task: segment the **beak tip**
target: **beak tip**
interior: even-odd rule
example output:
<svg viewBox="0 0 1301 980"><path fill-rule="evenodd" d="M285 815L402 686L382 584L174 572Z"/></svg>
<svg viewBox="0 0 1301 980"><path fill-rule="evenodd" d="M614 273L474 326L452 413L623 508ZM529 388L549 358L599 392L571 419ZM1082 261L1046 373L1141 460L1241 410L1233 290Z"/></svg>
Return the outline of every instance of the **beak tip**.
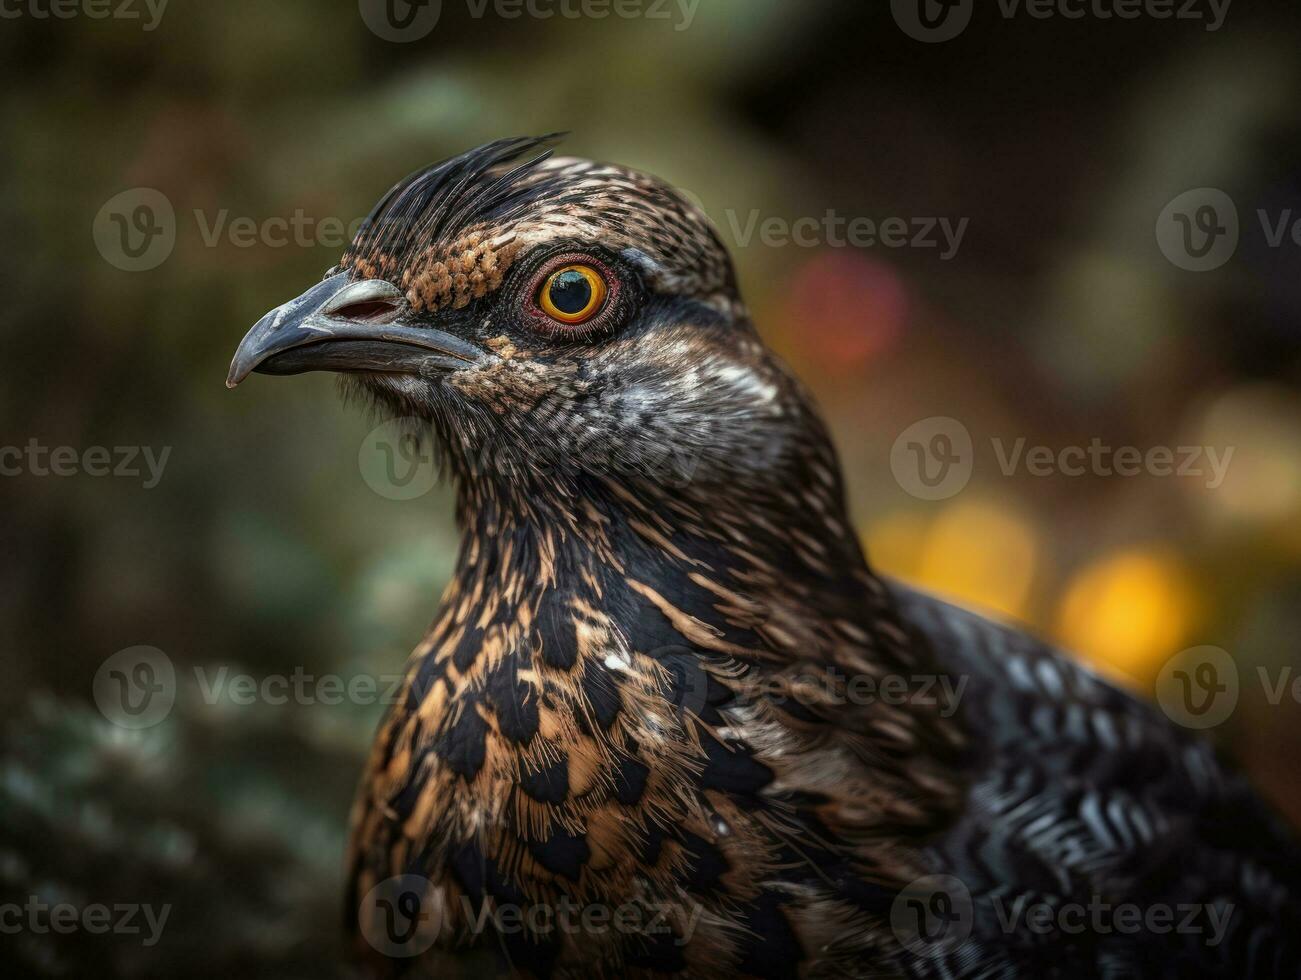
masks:
<svg viewBox="0 0 1301 980"><path fill-rule="evenodd" d="M239 357L232 363L225 381L225 386L229 389L235 389L251 372L251 368L247 365L240 363Z"/></svg>

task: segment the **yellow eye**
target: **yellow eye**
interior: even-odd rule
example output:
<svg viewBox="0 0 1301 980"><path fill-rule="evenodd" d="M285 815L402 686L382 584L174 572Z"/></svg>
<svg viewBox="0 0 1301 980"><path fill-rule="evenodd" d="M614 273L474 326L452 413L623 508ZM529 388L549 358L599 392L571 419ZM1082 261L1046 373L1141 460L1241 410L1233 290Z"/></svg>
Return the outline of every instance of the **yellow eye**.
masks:
<svg viewBox="0 0 1301 980"><path fill-rule="evenodd" d="M575 325L583 323L600 311L606 299L608 288L602 276L590 266L579 264L564 266L549 276L543 284L538 297L538 304L547 315L564 324Z"/></svg>

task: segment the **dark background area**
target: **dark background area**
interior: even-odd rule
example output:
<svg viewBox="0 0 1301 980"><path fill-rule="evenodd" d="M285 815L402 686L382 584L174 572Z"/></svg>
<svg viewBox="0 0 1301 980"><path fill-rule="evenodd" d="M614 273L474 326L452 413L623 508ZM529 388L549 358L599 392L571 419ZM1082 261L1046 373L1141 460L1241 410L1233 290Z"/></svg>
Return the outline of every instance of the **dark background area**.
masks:
<svg viewBox="0 0 1301 980"><path fill-rule="evenodd" d="M0 899L172 905L156 947L130 935L0 935L5 958L53 975L340 976L341 862L349 800L382 704L205 697L219 675L386 678L397 673L431 617L457 545L445 486L404 501L384 492L374 419L340 403L330 376L252 380L233 393L222 385L231 354L249 324L317 279L341 253L321 221L354 222L401 175L497 136L571 130L563 150L653 171L695 195L729 241L759 330L818 395L843 456L854 520L877 568L1028 623L1109 674L1149 692L1170 656L1205 643L1228 650L1240 671L1239 707L1214 732L1293 822L1301 820L1301 707L1288 691L1274 704L1258 672L1287 679L1301 660L1301 244L1269 245L1256 215L1301 220L1300 20L1288 4L1232 3L1218 32L1201 21L1004 16L984 2L959 38L924 45L899 29L888 3L702 0L686 28L675 3L666 19L471 16L465 0L444 0L438 24L423 40L394 44L369 31L355 2L169 2L155 30L123 18L41 19L26 0L0 22L4 368L0 399L6 447L171 447L161 476L4 475L0 620L4 746L0 764ZM1201 476L1003 475L990 442L1233 449L1223 482ZM750 220L820 218L829 210L842 217L967 220L960 248L796 246L740 236ZM1229 194L1243 222L1237 254L1212 272L1188 272L1165 258L1154 231L1164 207L1187 190L1208 186ZM977 446L970 484L946 500L917 499L891 470L891 447L909 425L937 415L961 421ZM97 708L94 679L109 656L141 644L161 650L175 669L175 707L158 725L124 729ZM175 248L153 269L127 272L97 247L96 217L115 196L141 187L160 191L174 209ZM232 221L294 218L311 222L302 242L228 234Z"/></svg>

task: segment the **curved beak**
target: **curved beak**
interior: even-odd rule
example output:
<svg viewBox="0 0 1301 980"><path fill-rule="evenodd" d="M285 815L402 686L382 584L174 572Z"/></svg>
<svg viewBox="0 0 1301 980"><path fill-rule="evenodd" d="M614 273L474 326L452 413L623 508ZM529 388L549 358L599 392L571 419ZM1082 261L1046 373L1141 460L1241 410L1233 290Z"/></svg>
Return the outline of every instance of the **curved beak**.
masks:
<svg viewBox="0 0 1301 980"><path fill-rule="evenodd" d="M349 272L341 272L322 281L295 299L271 311L254 325L238 346L225 384L232 389L252 373L293 374L316 370L430 375L444 373L473 364L485 355L481 349L449 333L430 328L405 326L397 321L407 307L405 298L399 289L385 280L350 281Z"/></svg>

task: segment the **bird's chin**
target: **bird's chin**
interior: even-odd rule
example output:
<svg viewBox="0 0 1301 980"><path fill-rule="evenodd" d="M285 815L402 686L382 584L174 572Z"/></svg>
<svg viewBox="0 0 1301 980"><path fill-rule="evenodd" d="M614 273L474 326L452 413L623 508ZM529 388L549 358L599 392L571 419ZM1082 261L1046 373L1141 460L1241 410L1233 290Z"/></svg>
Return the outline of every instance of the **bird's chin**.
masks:
<svg viewBox="0 0 1301 980"><path fill-rule="evenodd" d="M339 373L339 386L347 400L355 399L368 403L376 409L404 416L416 416L432 421L439 399L437 389L441 387L440 375L417 375L403 372L389 371L357 370Z"/></svg>

